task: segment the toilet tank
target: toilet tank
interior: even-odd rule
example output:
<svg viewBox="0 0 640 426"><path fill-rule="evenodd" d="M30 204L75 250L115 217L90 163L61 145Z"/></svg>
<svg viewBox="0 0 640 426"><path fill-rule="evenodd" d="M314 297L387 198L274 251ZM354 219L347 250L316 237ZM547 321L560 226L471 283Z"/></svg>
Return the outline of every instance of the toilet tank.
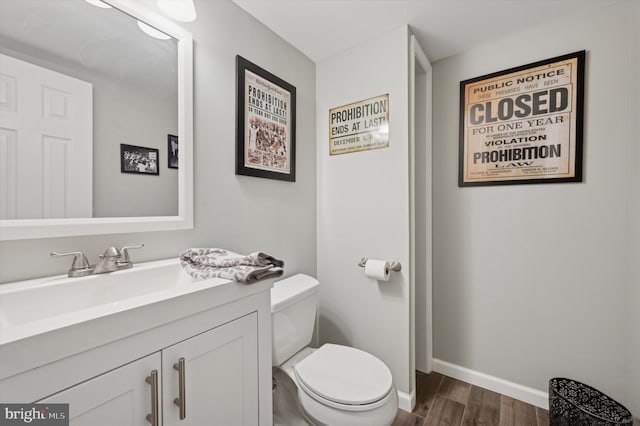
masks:
<svg viewBox="0 0 640 426"><path fill-rule="evenodd" d="M274 287L271 290L272 340L272 364L277 367L311 342L316 316L319 286L319 282L314 278L304 274L299 274L274 283Z"/></svg>

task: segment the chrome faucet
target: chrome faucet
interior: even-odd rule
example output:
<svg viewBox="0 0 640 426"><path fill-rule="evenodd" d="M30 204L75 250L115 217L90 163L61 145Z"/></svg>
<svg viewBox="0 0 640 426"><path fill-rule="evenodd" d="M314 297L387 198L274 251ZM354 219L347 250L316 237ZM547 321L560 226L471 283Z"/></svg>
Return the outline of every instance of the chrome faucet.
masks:
<svg viewBox="0 0 640 426"><path fill-rule="evenodd" d="M129 256L129 250L144 247L143 243L136 245L123 247L119 250L114 247L107 248L103 254L99 256L99 260L96 265L90 265L85 255L81 252L60 253L52 252L51 256L56 257L73 255L74 257L71 267L68 271L68 277L80 277L95 274L100 274L130 268L134 265Z"/></svg>
<svg viewBox="0 0 640 426"><path fill-rule="evenodd" d="M99 256L99 260L96 265L93 273L96 274L111 272L118 270L118 266L117 262L121 259L121 252L117 248L113 247L108 247L103 254L104 255Z"/></svg>

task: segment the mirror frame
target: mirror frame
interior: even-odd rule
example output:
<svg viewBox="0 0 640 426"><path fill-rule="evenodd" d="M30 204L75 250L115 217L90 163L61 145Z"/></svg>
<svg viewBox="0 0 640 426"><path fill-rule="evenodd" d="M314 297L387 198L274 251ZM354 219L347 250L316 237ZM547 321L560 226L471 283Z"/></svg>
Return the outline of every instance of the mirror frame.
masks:
<svg viewBox="0 0 640 426"><path fill-rule="evenodd" d="M35 219L0 220L0 241L106 234L178 230L193 228L193 42L191 34L168 19L133 0L103 0L105 2L138 20L142 21L168 34L178 41L178 135L180 143L178 178L178 216L95 218Z"/></svg>

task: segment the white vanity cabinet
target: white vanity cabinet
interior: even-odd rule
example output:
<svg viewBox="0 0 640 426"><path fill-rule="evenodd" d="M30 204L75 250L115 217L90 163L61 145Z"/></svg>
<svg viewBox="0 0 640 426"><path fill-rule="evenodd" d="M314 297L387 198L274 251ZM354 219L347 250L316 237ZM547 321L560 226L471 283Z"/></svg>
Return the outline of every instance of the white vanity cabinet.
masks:
<svg viewBox="0 0 640 426"><path fill-rule="evenodd" d="M70 403L70 418L75 426L151 425L180 426L213 424L220 425L250 426L260 424L258 412L258 352L257 315L255 312L171 346L159 352L120 367L44 399L38 403ZM154 423L154 414L158 420Z"/></svg>
<svg viewBox="0 0 640 426"><path fill-rule="evenodd" d="M150 384L144 380L153 370L158 371L161 363L161 358L159 353L138 360L46 398L37 403L68 403L70 420L74 426L146 426L150 424L145 418L150 413L150 396L153 391Z"/></svg>
<svg viewBox="0 0 640 426"><path fill-rule="evenodd" d="M117 312L0 345L0 401L4 403L68 403L73 426L162 426L194 426L213 425L236 426L272 426L270 289L274 282L269 280L248 285L218 279L212 282L187 282L179 295ZM153 370L156 374L157 390L152 379ZM156 405L157 421L152 417Z"/></svg>
<svg viewBox="0 0 640 426"><path fill-rule="evenodd" d="M257 347L257 319L255 314L251 314L163 350L162 359L162 383L164 426L236 425L241 426L258 425L258 370ZM173 401L180 396L180 382L184 377L184 420L180 416L181 407ZM180 370L180 360L185 368Z"/></svg>

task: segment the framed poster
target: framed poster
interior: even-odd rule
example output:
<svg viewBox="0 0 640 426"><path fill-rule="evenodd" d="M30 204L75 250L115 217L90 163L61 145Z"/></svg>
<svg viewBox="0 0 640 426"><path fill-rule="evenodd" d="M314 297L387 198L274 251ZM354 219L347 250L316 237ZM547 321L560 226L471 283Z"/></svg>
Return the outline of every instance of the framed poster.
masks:
<svg viewBox="0 0 640 426"><path fill-rule="evenodd" d="M179 169L179 149L178 136L169 134L167 136L167 148L168 168Z"/></svg>
<svg viewBox="0 0 640 426"><path fill-rule="evenodd" d="M565 55L463 81L460 84L459 175L459 187L474 186L543 183L582 182L583 115L585 50Z"/></svg>
<svg viewBox="0 0 640 426"><path fill-rule="evenodd" d="M289 181L295 181L295 165L296 153L295 149L296 119L296 88L283 80L238 55L236 59L237 76L236 155L236 174Z"/></svg>
<svg viewBox="0 0 640 426"><path fill-rule="evenodd" d="M375 149L385 148L389 146L389 95L385 94L343 106L330 109L329 114L329 147L330 155L336 155Z"/></svg>
<svg viewBox="0 0 640 426"><path fill-rule="evenodd" d="M130 145L124 144L120 144L121 173L147 174L152 175L159 175L159 167L158 163L159 159L159 150L157 149Z"/></svg>

